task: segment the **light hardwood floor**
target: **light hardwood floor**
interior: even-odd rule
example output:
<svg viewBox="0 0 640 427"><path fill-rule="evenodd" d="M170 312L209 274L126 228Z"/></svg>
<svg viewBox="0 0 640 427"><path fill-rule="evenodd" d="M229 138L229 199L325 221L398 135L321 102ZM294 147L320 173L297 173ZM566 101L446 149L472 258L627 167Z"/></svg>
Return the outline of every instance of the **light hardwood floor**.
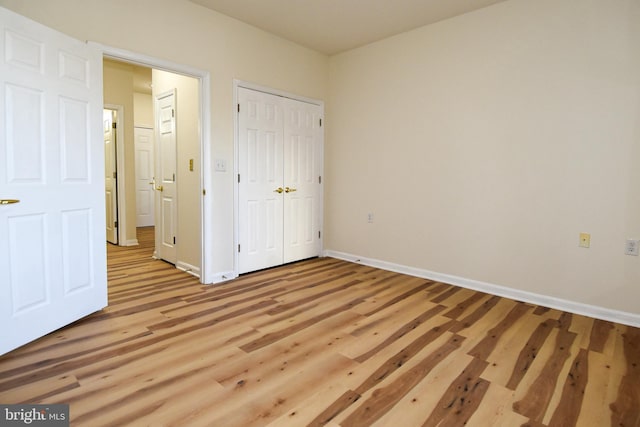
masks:
<svg viewBox="0 0 640 427"><path fill-rule="evenodd" d="M150 230L141 228L139 248L109 247L109 307L0 358L0 403L70 403L72 426L189 426L367 426L374 425L400 427L425 426L640 426L640 330L425 280L332 259L315 259L247 275L228 283L209 287L201 286L195 278L163 262L151 260Z"/></svg>

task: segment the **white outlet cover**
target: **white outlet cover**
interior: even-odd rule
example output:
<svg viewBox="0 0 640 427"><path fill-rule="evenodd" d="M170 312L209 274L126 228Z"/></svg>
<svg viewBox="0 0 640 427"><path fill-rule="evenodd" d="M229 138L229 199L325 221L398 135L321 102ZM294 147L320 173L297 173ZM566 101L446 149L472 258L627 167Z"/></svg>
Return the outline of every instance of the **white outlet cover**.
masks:
<svg viewBox="0 0 640 427"><path fill-rule="evenodd" d="M625 245L625 253L626 255L639 256L640 250L640 241L637 239L627 239Z"/></svg>

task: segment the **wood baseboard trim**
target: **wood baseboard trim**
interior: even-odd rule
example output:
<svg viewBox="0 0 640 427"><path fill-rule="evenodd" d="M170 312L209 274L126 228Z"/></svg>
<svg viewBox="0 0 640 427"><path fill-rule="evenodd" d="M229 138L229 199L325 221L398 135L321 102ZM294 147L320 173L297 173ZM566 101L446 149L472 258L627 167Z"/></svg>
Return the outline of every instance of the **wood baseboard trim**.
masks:
<svg viewBox="0 0 640 427"><path fill-rule="evenodd" d="M408 266L331 250L324 250L324 256L330 257L395 272L454 285L511 299L569 312L603 320L615 322L640 328L640 314L631 313L582 303L516 289L494 284L452 275L440 273Z"/></svg>

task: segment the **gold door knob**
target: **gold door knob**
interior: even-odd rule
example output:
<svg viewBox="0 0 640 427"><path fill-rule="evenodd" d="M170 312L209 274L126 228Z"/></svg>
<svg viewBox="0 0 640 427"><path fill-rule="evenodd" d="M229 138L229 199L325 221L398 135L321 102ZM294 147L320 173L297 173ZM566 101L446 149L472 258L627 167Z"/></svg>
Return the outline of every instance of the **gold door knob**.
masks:
<svg viewBox="0 0 640 427"><path fill-rule="evenodd" d="M284 191L282 187L280 187L276 189L273 191L276 192L279 194L280 194Z"/></svg>
<svg viewBox="0 0 640 427"><path fill-rule="evenodd" d="M5 205L18 203L21 201L17 199L0 199L0 205Z"/></svg>
<svg viewBox="0 0 640 427"><path fill-rule="evenodd" d="M288 187L286 187L284 191L286 192L284 193L288 193L297 191L297 189Z"/></svg>
<svg viewBox="0 0 640 427"><path fill-rule="evenodd" d="M157 186L156 189L157 190L161 192L163 191L163 186Z"/></svg>

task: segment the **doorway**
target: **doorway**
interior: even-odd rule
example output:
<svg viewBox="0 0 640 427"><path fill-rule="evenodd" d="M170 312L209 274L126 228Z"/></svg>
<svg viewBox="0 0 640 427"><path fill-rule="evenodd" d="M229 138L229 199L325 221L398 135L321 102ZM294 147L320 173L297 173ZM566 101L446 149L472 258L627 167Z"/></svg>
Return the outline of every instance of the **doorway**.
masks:
<svg viewBox="0 0 640 427"><path fill-rule="evenodd" d="M176 145L176 161L181 161L172 175L176 193L184 193L184 200L190 204L183 209L176 207L177 214L173 219L176 225L170 233L171 243L176 242L175 258L167 260L179 268L199 277L204 284L207 279L203 273L205 246L203 235L203 212L206 208L202 195L205 171L202 165L204 148L205 122L201 117L203 92L202 79L178 73L160 70L126 60L105 57L104 78L105 102L123 104L122 124L125 143L122 156L124 160L118 166L118 177L124 188L124 206L120 205L118 223L122 227L122 218L128 226L123 231L126 237L119 242L121 246L138 246L137 227L157 227L159 219L158 211L161 206L163 185L159 181L159 166L162 162L162 150L157 149L160 114L155 111L154 104L155 95L168 87L176 91L178 101L187 113L184 121L174 123L179 129ZM157 243L162 241L156 234L154 256L164 259L163 253L157 249ZM183 216L184 224L179 224L179 216Z"/></svg>

